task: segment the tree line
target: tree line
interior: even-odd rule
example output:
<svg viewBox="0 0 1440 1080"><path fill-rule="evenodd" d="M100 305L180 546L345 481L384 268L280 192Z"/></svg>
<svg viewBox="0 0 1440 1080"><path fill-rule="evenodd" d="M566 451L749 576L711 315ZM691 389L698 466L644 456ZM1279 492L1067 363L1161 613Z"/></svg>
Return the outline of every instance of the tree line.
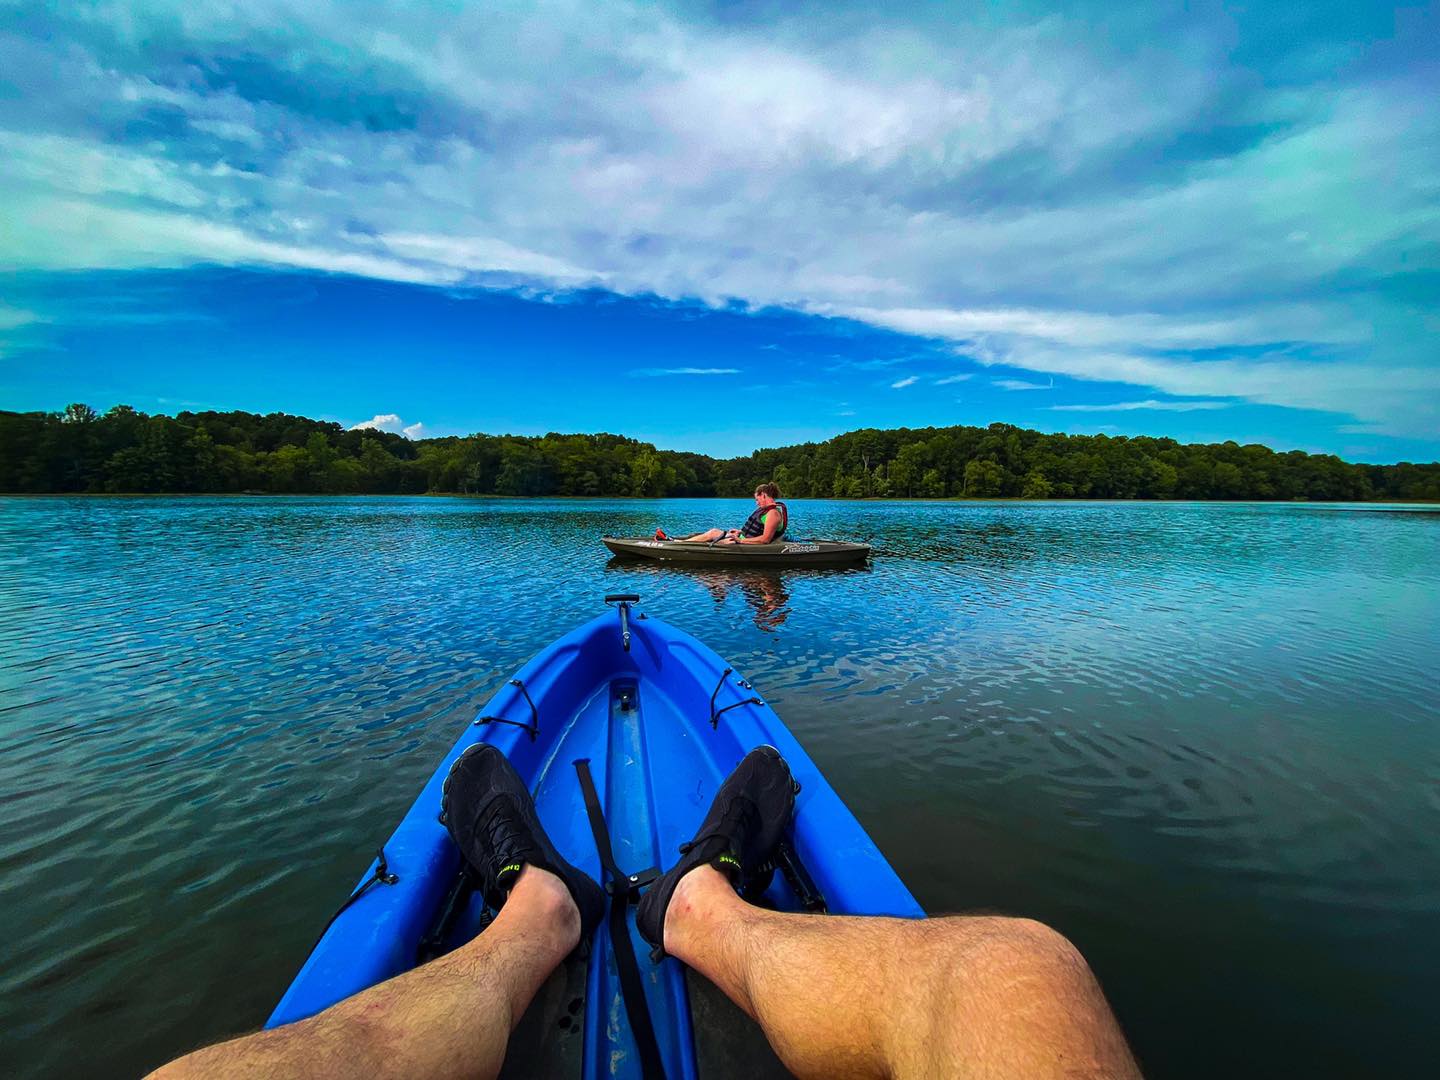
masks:
<svg viewBox="0 0 1440 1080"><path fill-rule="evenodd" d="M378 430L347 430L338 424L279 413L199 412L151 416L121 404L101 414L81 403L57 412L0 412L0 491L16 493L439 493L526 496L748 496L760 481L775 480L786 497L905 498L1053 498L1307 500L1325 501L1440 500L1440 463L1383 465L1350 464L1335 456L1275 451L1258 444L1184 444L1165 438L1047 434L1010 425L853 431L822 442L768 449L729 459L659 449L648 443L612 434L486 435L411 440Z"/></svg>

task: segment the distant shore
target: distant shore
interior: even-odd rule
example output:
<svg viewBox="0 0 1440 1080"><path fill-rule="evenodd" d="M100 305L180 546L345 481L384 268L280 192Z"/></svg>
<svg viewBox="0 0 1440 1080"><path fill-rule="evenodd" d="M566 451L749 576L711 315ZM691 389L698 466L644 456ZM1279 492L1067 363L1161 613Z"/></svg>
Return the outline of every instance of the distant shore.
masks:
<svg viewBox="0 0 1440 1080"><path fill-rule="evenodd" d="M582 495L566 494L530 495L483 494L456 492L375 493L315 492L56 492L0 492L0 498L34 499L65 498L104 500L129 500L163 498L206 499L398 499L405 498L464 499L474 501L523 502L551 500L624 502L691 501L740 501L743 497L724 495ZM1373 509L1387 507L1440 508L1440 499L1373 499L1369 500L1261 499L1100 498L1078 497L1044 499L1000 496L987 497L811 496L785 500L789 502L834 502L883 505L912 503L930 505L944 504L963 505L1008 504L1043 506L1095 504L1220 505L1301 505Z"/></svg>
<svg viewBox="0 0 1440 1080"><path fill-rule="evenodd" d="M40 494L446 494L491 497L712 497L748 499L759 483L775 482L786 497L879 500L1050 500L1323 502L1440 502L1440 463L1376 465L1345 462L1335 455L1277 451L1256 443L1183 444L1169 438L1050 434L999 423L978 427L861 429L818 442L762 450L730 459L670 450L617 434L475 435L412 440L398 434L277 413L209 412L150 415L119 405L102 414L78 402L57 413L0 411L0 492Z"/></svg>

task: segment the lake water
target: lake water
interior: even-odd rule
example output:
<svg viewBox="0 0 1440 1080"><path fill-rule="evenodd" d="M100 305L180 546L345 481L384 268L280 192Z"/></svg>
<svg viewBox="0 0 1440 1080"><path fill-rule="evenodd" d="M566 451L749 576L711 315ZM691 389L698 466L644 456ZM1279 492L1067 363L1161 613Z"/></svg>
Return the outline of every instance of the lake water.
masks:
<svg viewBox="0 0 1440 1080"><path fill-rule="evenodd" d="M1068 934L1089 957L1148 1073L1158 1076L1420 1074L1432 1071L1440 946L1440 512L1277 505L796 502L795 533L871 540L878 551L871 570L728 574L612 566L597 537L733 523L749 511L744 502L159 497L0 499L0 906L7 932L0 978L0 1020L8 1075L133 1075L186 1049L261 1024L319 931L480 702L541 645L600 610L603 592L638 591L645 609L697 634L758 685L929 911L997 910L1040 917Z"/></svg>

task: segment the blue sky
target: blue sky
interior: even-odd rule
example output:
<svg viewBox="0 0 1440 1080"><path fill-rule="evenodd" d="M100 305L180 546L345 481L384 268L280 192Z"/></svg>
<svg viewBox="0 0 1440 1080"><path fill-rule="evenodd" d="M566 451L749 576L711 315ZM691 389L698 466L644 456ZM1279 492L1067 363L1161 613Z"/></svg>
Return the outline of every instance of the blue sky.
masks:
<svg viewBox="0 0 1440 1080"><path fill-rule="evenodd" d="M282 410L415 434L618 430L669 447L729 455L870 426L1008 422L1047 430L1257 441L1375 461L1440 458L1440 5L1150 5L1116 13L1112 5L938 4L875 12L870 5L362 4L149 2L0 7L0 408L56 409L73 400L170 412L192 407Z"/></svg>

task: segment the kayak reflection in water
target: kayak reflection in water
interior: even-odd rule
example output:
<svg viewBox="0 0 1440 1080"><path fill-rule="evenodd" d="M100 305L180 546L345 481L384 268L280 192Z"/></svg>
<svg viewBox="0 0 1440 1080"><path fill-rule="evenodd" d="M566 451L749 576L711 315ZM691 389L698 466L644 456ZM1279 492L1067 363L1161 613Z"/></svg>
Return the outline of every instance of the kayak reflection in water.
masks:
<svg viewBox="0 0 1440 1080"><path fill-rule="evenodd" d="M731 587L738 586L754 613L754 624L762 631L774 631L788 619L790 594L779 571L767 572L761 569L748 569L736 572L697 571L696 575L704 584L718 605L723 605Z"/></svg>
<svg viewBox="0 0 1440 1080"><path fill-rule="evenodd" d="M785 1066L800 1076L1137 1077L1139 1068L1084 957L1062 935L1033 920L994 916L957 916L922 919L784 913L751 905L741 894L768 866L795 801L790 767L773 746L752 749L721 787L699 833L673 866L645 889L636 912L636 929L661 955L669 954L707 978L759 1024ZM485 932L437 959L362 991L308 1018L194 1052L157 1071L159 1077L496 1077L502 1066L510 1033L549 974L598 926L607 903L598 883L560 857L542 827L526 785L496 746L477 743L454 761L441 800L447 827L498 913Z"/></svg>
<svg viewBox="0 0 1440 1080"><path fill-rule="evenodd" d="M685 537L673 538L666 535L663 530L657 529L654 537L658 540L676 539L684 542L719 544L767 544L780 540L788 525L788 510L783 502L779 502L780 490L773 482L759 484L753 495L757 507L740 529L727 529L713 528Z"/></svg>

